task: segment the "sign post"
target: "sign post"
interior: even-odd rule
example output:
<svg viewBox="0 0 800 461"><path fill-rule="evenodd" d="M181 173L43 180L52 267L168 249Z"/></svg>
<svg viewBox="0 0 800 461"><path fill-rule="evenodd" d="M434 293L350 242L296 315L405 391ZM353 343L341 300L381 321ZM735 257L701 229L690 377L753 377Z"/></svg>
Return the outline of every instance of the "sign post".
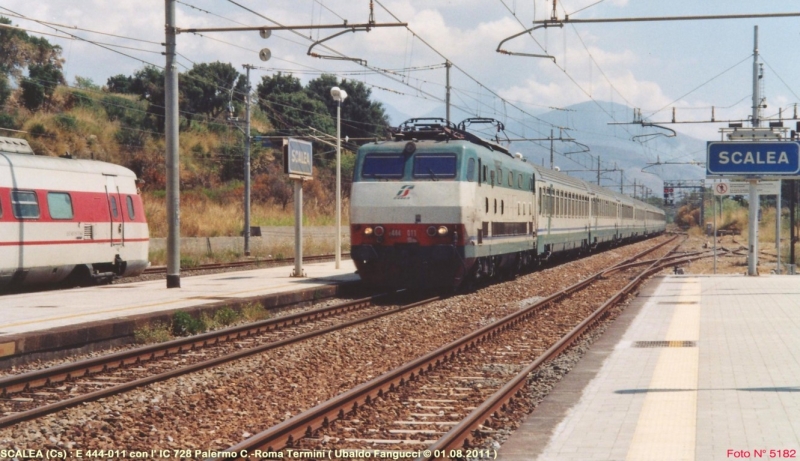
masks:
<svg viewBox="0 0 800 461"><path fill-rule="evenodd" d="M303 181L313 177L312 158L312 153L313 147L311 142L298 140L290 138L284 141L284 171L293 180L294 186L295 235L295 267L291 277L306 277L302 267L302 261L303 255L302 246L303 240L302 221L303 217L302 206L302 187Z"/></svg>
<svg viewBox="0 0 800 461"><path fill-rule="evenodd" d="M747 180L749 201L748 238L748 275L753 276L757 275L758 236L759 180L797 177L800 173L800 143L793 141L748 141L744 142L708 142L707 147L707 177L718 178L737 178ZM732 186L721 183L714 187L716 196L732 194ZM780 245L780 236L778 227L776 239ZM778 202L778 215L780 212L780 202ZM780 187L778 180L778 195Z"/></svg>

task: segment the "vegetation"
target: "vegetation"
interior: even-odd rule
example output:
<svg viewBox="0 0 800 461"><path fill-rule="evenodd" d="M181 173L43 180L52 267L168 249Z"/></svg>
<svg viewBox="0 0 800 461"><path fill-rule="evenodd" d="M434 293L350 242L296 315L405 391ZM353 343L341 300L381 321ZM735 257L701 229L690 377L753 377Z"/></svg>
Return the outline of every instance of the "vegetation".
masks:
<svg viewBox="0 0 800 461"><path fill-rule="evenodd" d="M129 75L111 75L102 86L79 75L71 86L64 81L62 49L43 38L31 37L23 31L0 28L0 127L21 131L37 154L55 156L67 153L78 158L91 158L120 164L133 170L139 176L152 237L166 237L164 131L164 74L160 68L145 67ZM304 182L304 220L310 225L330 225L335 205L335 161L336 106L329 94L331 86L340 86L350 95L342 107L342 136L349 136L341 159L345 208L357 142L386 135L387 119L381 104L370 99L370 90L364 84L324 75L303 85L297 77L280 73L262 78L255 87L256 100L252 109L252 135L278 138L266 147L255 141L251 149L252 225L289 225L293 222L292 187L283 171L281 138L287 136L316 136L314 180ZM246 78L227 62L198 63L179 76L180 140L181 235L188 236L239 236L243 230L244 139L239 126L227 118L233 115L243 119ZM11 24L9 19L0 17L0 23Z"/></svg>

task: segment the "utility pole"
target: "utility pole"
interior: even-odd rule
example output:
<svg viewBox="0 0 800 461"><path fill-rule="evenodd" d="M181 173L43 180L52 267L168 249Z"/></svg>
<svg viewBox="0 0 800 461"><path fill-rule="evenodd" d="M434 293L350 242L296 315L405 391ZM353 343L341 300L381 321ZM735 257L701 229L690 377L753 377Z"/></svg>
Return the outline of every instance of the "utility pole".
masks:
<svg viewBox="0 0 800 461"><path fill-rule="evenodd" d="M166 58L165 73L165 119L166 199L168 227L167 244L167 275L166 280L167 288L180 288L180 199L178 135L178 74L175 62L176 51L175 0L165 0L165 54Z"/></svg>
<svg viewBox="0 0 800 461"><path fill-rule="evenodd" d="M759 57L758 42L758 27L757 24L754 28L754 48L753 53L754 57L753 64L753 72L752 109L752 126L757 129L760 125L760 111L761 101L759 79L759 68L758 61Z"/></svg>
<svg viewBox="0 0 800 461"><path fill-rule="evenodd" d="M554 140L554 134L553 129L551 129L550 140L550 169L553 170L554 168L554 148L553 144Z"/></svg>
<svg viewBox="0 0 800 461"><path fill-rule="evenodd" d="M445 63L446 73L446 120L448 123L451 119L450 108L451 104L450 103L451 92L450 79L450 71L452 64L448 59Z"/></svg>
<svg viewBox="0 0 800 461"><path fill-rule="evenodd" d="M251 205L250 201L251 197L251 176L250 172L251 168L251 102L250 71L255 67L247 64L243 65L246 70L245 104L246 108L245 121L245 142L244 165L244 182L245 186L244 201L244 256L250 256L251 216Z"/></svg>
<svg viewBox="0 0 800 461"><path fill-rule="evenodd" d="M790 192L789 207L790 217L789 215L790 223L790 254L789 256L790 264L796 264L795 257L795 248L796 236L795 221L796 195L797 191L796 190L797 180L793 179L788 181L790 185Z"/></svg>
<svg viewBox="0 0 800 461"><path fill-rule="evenodd" d="M758 223L759 195L757 189L758 179L749 179L749 202L748 257L748 276L754 276L758 275L757 269L758 247ZM753 128L758 128L760 124L759 116L760 110L760 105L758 61L758 26L754 27L754 50L753 73L753 107L752 120Z"/></svg>
<svg viewBox="0 0 800 461"><path fill-rule="evenodd" d="M600 157L598 154L597 163L597 174L596 178L597 184L599 187L600 185L601 177L600 179L601 171L601 162Z"/></svg>

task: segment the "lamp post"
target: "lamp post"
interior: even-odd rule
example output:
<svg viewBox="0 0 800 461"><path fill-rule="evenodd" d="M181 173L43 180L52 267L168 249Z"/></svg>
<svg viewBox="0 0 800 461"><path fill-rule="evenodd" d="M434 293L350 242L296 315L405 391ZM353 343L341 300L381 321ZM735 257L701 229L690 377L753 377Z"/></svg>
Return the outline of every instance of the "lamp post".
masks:
<svg viewBox="0 0 800 461"><path fill-rule="evenodd" d="M337 103L337 137L336 160L336 238L335 261L335 269L339 269L341 260L341 104L347 97L346 91L334 86L331 90L331 95Z"/></svg>

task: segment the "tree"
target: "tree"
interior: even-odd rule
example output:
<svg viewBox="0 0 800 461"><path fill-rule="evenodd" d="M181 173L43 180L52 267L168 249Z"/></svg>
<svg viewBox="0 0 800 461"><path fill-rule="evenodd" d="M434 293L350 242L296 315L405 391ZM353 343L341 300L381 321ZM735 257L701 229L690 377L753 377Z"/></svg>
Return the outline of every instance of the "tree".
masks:
<svg viewBox="0 0 800 461"><path fill-rule="evenodd" d="M63 74L60 69L51 63L42 65L34 64L29 66L29 76L21 81L22 93L22 101L26 108L32 111L39 110L45 103L50 101L57 85L66 83Z"/></svg>
<svg viewBox="0 0 800 461"><path fill-rule="evenodd" d="M11 88L8 79L4 74L0 74L0 108L4 105L6 100L7 100L11 93Z"/></svg>
<svg viewBox="0 0 800 461"><path fill-rule="evenodd" d="M10 76L17 80L21 80L25 69L32 65L44 66L48 64L60 69L64 61L61 57L62 47L49 43L47 39L30 36L23 31L6 28L0 28L0 74ZM11 25L12 21L5 17L0 17L0 24Z"/></svg>
<svg viewBox="0 0 800 461"><path fill-rule="evenodd" d="M148 116L143 122L143 127L149 129L160 132L164 131L165 101L164 76L163 71L152 66L147 66L134 74L130 79L130 93L139 95L140 99L148 101Z"/></svg>
<svg viewBox="0 0 800 461"><path fill-rule="evenodd" d="M214 119L226 110L231 100L242 101L246 90L246 84L245 77L237 72L231 64L218 62L196 64L187 72L180 75L180 102L181 110L186 111L186 117L190 122L196 113L204 115L209 119Z"/></svg>
<svg viewBox="0 0 800 461"><path fill-rule="evenodd" d="M132 87L132 83L133 79L129 76L126 76L122 74L118 74L107 79L106 88L107 92L123 94L133 93Z"/></svg>
<svg viewBox="0 0 800 461"><path fill-rule="evenodd" d="M370 100L371 90L361 82L344 80L338 81L335 75L324 74L318 78L310 81L307 86L306 90L312 97L321 101L328 107L328 111L335 121L337 104L330 95L331 88L337 86L346 91L348 95L347 99L341 104L342 137L348 136L352 138L375 137L383 137L389 125L387 116L381 103Z"/></svg>
<svg viewBox="0 0 800 461"><path fill-rule="evenodd" d="M335 132L335 125L328 112L327 108L323 102L310 96L303 88L299 80L291 75L284 75L279 73L273 77L264 76L257 87L257 92L261 109L267 116L274 127L279 130L290 131L312 127L327 133Z"/></svg>

